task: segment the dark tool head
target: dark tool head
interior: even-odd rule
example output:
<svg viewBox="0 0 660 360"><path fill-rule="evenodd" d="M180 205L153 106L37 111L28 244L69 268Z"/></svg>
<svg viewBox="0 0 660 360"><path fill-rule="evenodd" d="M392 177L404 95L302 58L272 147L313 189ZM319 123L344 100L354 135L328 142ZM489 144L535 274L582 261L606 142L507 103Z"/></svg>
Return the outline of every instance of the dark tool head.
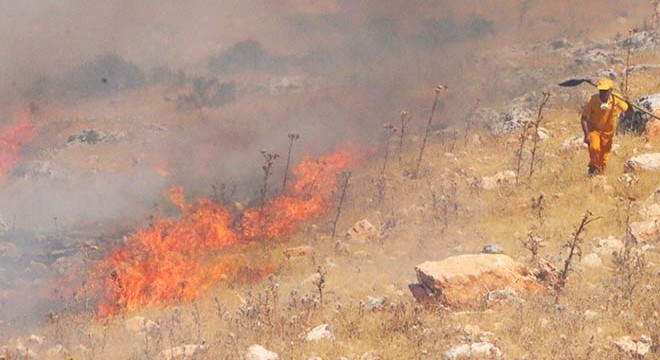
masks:
<svg viewBox="0 0 660 360"><path fill-rule="evenodd" d="M583 78L581 79L570 79L560 83L557 85L564 87L574 87L579 85L583 83L587 83L591 85L595 85L591 79Z"/></svg>

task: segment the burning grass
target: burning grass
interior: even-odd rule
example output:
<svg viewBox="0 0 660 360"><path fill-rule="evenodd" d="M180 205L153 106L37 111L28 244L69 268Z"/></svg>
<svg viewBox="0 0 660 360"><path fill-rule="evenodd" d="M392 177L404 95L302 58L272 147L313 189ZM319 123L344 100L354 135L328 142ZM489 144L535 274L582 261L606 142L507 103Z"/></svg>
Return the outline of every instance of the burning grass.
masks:
<svg viewBox="0 0 660 360"><path fill-rule="evenodd" d="M21 150L26 143L29 143L36 138L37 134L36 128L32 123L29 110L25 109L21 109L16 112L14 122L0 131L0 180L5 178L14 166L15 166L22 160Z"/></svg>
<svg viewBox="0 0 660 360"><path fill-rule="evenodd" d="M292 170L296 180L283 194L268 200L262 206L249 209L241 214L233 214L225 206L200 197L195 204L187 203L182 188L174 187L170 190L170 200L181 212L181 217L174 219L157 219L149 228L139 231L128 239L125 244L112 251L92 272L96 280L92 288L103 293L98 308L98 315L102 317L112 316L122 311L133 311L146 306L192 300L220 281L235 278L244 267L236 256L227 256L228 250L249 246L258 240L271 241L291 233L303 222L321 216L328 210L339 172L355 165L352 150L340 150L316 160L306 157ZM257 264L255 275L259 278L269 272L265 269L261 269Z"/></svg>

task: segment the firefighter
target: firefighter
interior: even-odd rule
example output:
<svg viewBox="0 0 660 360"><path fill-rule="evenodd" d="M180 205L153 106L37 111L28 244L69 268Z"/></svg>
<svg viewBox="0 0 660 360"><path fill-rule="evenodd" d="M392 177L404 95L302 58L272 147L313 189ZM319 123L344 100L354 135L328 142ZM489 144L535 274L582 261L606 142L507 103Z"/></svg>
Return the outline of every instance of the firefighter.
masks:
<svg viewBox="0 0 660 360"><path fill-rule="evenodd" d="M631 112L632 108L627 102L617 97L613 96L613 81L607 78L601 78L597 84L598 94L593 95L587 102L584 107L581 118L581 123L584 134L584 141L588 146L589 155L590 159L588 167L588 176L591 177L598 175L603 174L609 159L613 139L620 115L624 112Z"/></svg>

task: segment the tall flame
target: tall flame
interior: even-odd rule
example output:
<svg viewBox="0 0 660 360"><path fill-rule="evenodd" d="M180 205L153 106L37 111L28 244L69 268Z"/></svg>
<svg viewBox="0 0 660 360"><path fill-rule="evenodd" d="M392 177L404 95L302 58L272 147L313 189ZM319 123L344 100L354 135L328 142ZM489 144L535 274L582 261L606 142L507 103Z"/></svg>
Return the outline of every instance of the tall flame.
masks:
<svg viewBox="0 0 660 360"><path fill-rule="evenodd" d="M21 161L22 157L20 152L23 145L30 142L36 137L37 133L36 129L31 123L31 118L28 110L20 110L15 115L16 119L12 124L0 130L0 180L4 179L8 175L9 171Z"/></svg>
<svg viewBox="0 0 660 360"><path fill-rule="evenodd" d="M111 252L93 271L97 284L105 294L99 305L98 314L102 317L111 316L122 311L132 311L145 306L192 300L223 279L234 276L238 268L233 258L227 255L230 249L236 249L248 245L256 240L271 240L292 233L300 223L322 215L328 209L339 172L353 165L351 151L340 150L316 160L306 157L294 169L295 181L285 194L269 200L261 207L249 209L242 214L237 214L242 220L233 226L233 217L228 209L207 199L198 199L195 205L187 203L182 188L174 187L170 190L170 201L183 212L179 219L158 219L147 229L138 232L129 238L125 244Z"/></svg>

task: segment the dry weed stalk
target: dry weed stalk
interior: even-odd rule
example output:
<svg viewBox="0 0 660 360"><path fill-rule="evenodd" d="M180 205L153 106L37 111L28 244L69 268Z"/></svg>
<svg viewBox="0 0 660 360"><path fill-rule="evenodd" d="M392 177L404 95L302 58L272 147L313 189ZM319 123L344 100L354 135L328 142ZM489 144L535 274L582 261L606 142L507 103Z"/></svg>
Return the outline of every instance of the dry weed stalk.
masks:
<svg viewBox="0 0 660 360"><path fill-rule="evenodd" d="M630 68L630 64L632 49L632 35L638 31L633 28L628 30L628 37L626 43L627 47L626 52L626 59L624 71L623 90L623 96L627 98L629 94L629 84Z"/></svg>
<svg viewBox="0 0 660 360"><path fill-rule="evenodd" d="M386 138L384 146L384 155L383 164L380 171L380 175L383 176L385 175L387 164L388 163L390 143L392 137L397 131L397 130L394 125L387 123L389 124L384 124L383 128L386 130Z"/></svg>
<svg viewBox="0 0 660 360"><path fill-rule="evenodd" d="M316 272L316 277L313 283L316 288L318 295L320 305L323 306L324 302L323 298L325 286L326 286L326 280L327 272L322 266L318 266Z"/></svg>
<svg viewBox="0 0 660 360"><path fill-rule="evenodd" d="M272 167L275 161L279 158L279 154L273 153L266 150L261 150L261 154L263 155L265 161L265 165L261 167L264 173L263 186L261 192L261 205L265 204L266 199L268 192L268 185L269 179L272 173Z"/></svg>
<svg viewBox="0 0 660 360"><path fill-rule="evenodd" d="M343 204L345 200L346 195L349 182L351 175L351 171L344 171L341 176L342 178L342 188L338 206L336 214L332 224L332 228L331 239L334 240L336 235L336 230L337 226L341 213Z"/></svg>
<svg viewBox="0 0 660 360"><path fill-rule="evenodd" d="M543 119L543 109L546 105L551 95L550 92L544 91L542 95L541 101L538 109L537 116L534 122L533 145L532 143L530 163L529 180L533 177L536 161L536 156L540 140L539 131L540 126Z"/></svg>
<svg viewBox="0 0 660 360"><path fill-rule="evenodd" d="M300 135L296 133L290 133L288 134L289 144L286 161L285 168L284 177L283 181L282 190L283 192L286 188L288 177L290 163L292 150L294 142L300 138Z"/></svg>
<svg viewBox="0 0 660 360"><path fill-rule="evenodd" d="M404 144L404 140L408 123L409 123L412 118L404 108L400 113L400 124L399 133L398 156L398 160L401 165L403 152Z"/></svg>
<svg viewBox="0 0 660 360"><path fill-rule="evenodd" d="M477 111L480 103L480 99L478 98L477 98L475 103L468 113L466 114L465 119L466 127L465 125L464 136L464 146L466 146L468 141L468 137L472 128L473 123L474 119L474 115Z"/></svg>
<svg viewBox="0 0 660 360"><path fill-rule="evenodd" d="M515 184L518 185L519 183L520 173L522 169L522 165L523 161L522 160L524 152L525 144L528 137L528 132L531 125L531 121L525 121L518 140L518 148L515 153L516 157L515 174Z"/></svg>
<svg viewBox="0 0 660 360"><path fill-rule="evenodd" d="M438 104L439 96L441 91L447 89L447 87L443 85L438 85L434 90L435 93L434 100L431 112L426 128L425 132L420 149L419 155L416 163L415 170L413 174L413 178L418 178L423 155L426 145L431 129L434 115Z"/></svg>
<svg viewBox="0 0 660 360"><path fill-rule="evenodd" d="M543 227L545 222L544 209L545 211L545 201L544 194L541 194L537 197L533 197L532 200L531 208L534 215L538 221L539 223L539 227Z"/></svg>
<svg viewBox="0 0 660 360"><path fill-rule="evenodd" d="M586 211L577 229L573 233L571 237L562 247L564 249L568 249L568 255L564 261L563 267L559 274L559 280L555 287L557 291L557 297L561 290L565 287L569 272L572 271L572 263L575 257L581 257L582 253L582 248L581 248L583 241L582 236L586 230L587 226L601 217L593 217L593 215L590 211Z"/></svg>
<svg viewBox="0 0 660 360"><path fill-rule="evenodd" d="M545 245L543 238L537 235L533 231L529 231L526 236L526 237L520 240L521 244L524 248L530 252L531 256L530 262L533 264L537 264L540 249L544 247Z"/></svg>

